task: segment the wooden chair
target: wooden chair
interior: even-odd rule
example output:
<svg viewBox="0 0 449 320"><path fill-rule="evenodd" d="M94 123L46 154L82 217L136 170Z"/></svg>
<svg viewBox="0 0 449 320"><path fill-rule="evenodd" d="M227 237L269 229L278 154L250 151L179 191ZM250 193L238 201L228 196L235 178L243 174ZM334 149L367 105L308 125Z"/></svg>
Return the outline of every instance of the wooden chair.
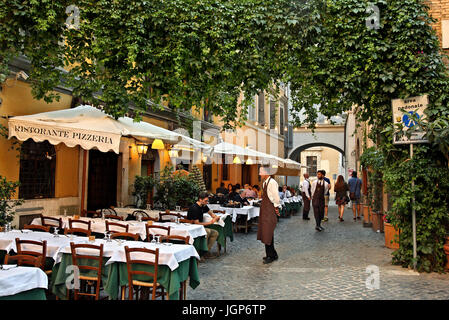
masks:
<svg viewBox="0 0 449 320"><path fill-rule="evenodd" d="M137 234L126 232L116 232L111 234L111 239L121 239L133 241L138 241L139 239L139 234Z"/></svg>
<svg viewBox="0 0 449 320"><path fill-rule="evenodd" d="M145 221L144 218L149 218L149 216L145 211L141 210L137 210L133 211L133 214L136 218L136 220L138 215L142 216L142 221Z"/></svg>
<svg viewBox="0 0 449 320"><path fill-rule="evenodd" d="M109 219L123 221L123 217L114 215L106 214L108 215L104 215L105 220L106 219Z"/></svg>
<svg viewBox="0 0 449 320"><path fill-rule="evenodd" d="M91 210L85 211L87 210L83 210L81 211L81 215L82 217L97 218L101 218L101 212L95 211L96 210Z"/></svg>
<svg viewBox="0 0 449 320"><path fill-rule="evenodd" d="M130 248L127 246L125 246L126 261L127 265L129 294L128 299L133 301L134 293L134 287L142 287L151 289L151 299L154 300L158 297L162 297L164 300L164 289L157 281L158 271L159 253L159 249L153 250L148 249L144 248ZM133 270L133 265L135 264L152 266L155 270L153 272L145 271L141 271ZM136 252L140 253L144 253L149 255L149 259L141 260L135 260L131 258L131 254ZM146 276L153 280L150 282L139 280L135 280L135 275ZM124 299L124 292L122 289L122 299ZM136 301L138 298L138 291L136 291ZM154 256L154 262L150 258L150 256ZM167 300L169 299L168 291L166 294Z"/></svg>
<svg viewBox="0 0 449 320"><path fill-rule="evenodd" d="M194 220L191 220L183 218L181 220L180 218L180 223L182 223L195 224Z"/></svg>
<svg viewBox="0 0 449 320"><path fill-rule="evenodd" d="M123 224L107 221L105 221L106 227L106 231L110 232L112 234L120 232L125 232L126 234L129 230L129 225L127 224ZM110 229L111 226L119 228L124 230L119 231L113 230Z"/></svg>
<svg viewBox="0 0 449 320"><path fill-rule="evenodd" d="M45 216L41 214L40 216L41 220L41 225L44 226L48 226L51 228L57 227L60 230L62 230L63 226L62 218L56 218L48 216Z"/></svg>
<svg viewBox="0 0 449 320"><path fill-rule="evenodd" d="M177 213L173 213L161 212L159 214L159 222L170 222L174 221L172 219L164 220L163 217L168 217L170 216L179 218L183 218L183 216Z"/></svg>
<svg viewBox="0 0 449 320"><path fill-rule="evenodd" d="M74 299L77 300L79 296L88 296L95 297L95 300L99 300L99 295L101 284L102 273L103 263L103 244L99 245L83 244L76 244L71 242L72 261L73 265L77 267L80 271L79 275L80 285L79 289L74 288ZM95 293L80 292L82 285L81 281L86 281L89 287L95 282ZM98 250L98 256L82 254L77 254L77 249L83 249ZM98 262L98 267L87 265L82 265L79 263L79 259L85 259L92 260ZM96 271L96 277L91 276L87 276L81 275L81 270Z"/></svg>
<svg viewBox="0 0 449 320"><path fill-rule="evenodd" d="M46 240L42 241L24 240L22 240L18 238L15 239L17 251L18 256L19 255L27 255L36 257L40 257L42 258L41 265L38 267L41 268L47 275L51 274L51 270L49 270L45 271L45 265L47 249L47 242ZM26 245L33 246L35 250L32 250L32 248L28 248L28 250L24 250L23 245Z"/></svg>
<svg viewBox="0 0 449 320"><path fill-rule="evenodd" d="M181 242L182 242L185 244L189 244L190 238L190 236L185 236L187 237L176 235L168 235L164 236L161 236L160 240L162 241L160 242L168 242L178 244Z"/></svg>
<svg viewBox="0 0 449 320"><path fill-rule="evenodd" d="M64 234L72 234L79 235L90 236L91 234L91 221L77 220L73 220L69 218L69 228L65 230ZM73 224L85 224L87 227L87 229L79 228L75 228L74 229Z"/></svg>
<svg viewBox="0 0 449 320"><path fill-rule="evenodd" d="M170 226L167 227L158 225L147 225L145 226L146 230L146 241L148 242L152 240L153 234L148 230L153 229L158 229L160 230L156 230L155 235L162 235L160 236L170 235ZM161 233L161 229L165 231L165 233Z"/></svg>
<svg viewBox="0 0 449 320"><path fill-rule="evenodd" d="M142 221L151 221L156 222L160 220L157 218L148 217L144 217L143 216Z"/></svg>
<svg viewBox="0 0 449 320"><path fill-rule="evenodd" d="M24 225L24 229L29 230L31 230L39 232L50 232L50 226L34 225Z"/></svg>
<svg viewBox="0 0 449 320"><path fill-rule="evenodd" d="M24 255L17 255L11 256L8 254L6 254L4 259L4 263L5 265L12 264L16 264L19 266L29 266L33 267L40 268L42 264L42 257L40 256Z"/></svg>
<svg viewBox="0 0 449 320"><path fill-rule="evenodd" d="M100 213L105 215L109 215L118 216L118 215L114 208L112 207L108 208L101 209Z"/></svg>

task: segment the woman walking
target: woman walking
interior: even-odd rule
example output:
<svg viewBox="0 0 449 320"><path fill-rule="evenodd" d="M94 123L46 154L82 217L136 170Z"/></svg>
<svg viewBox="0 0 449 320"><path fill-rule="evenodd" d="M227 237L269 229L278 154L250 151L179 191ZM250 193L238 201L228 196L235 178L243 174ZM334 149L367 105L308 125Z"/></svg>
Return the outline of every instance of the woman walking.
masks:
<svg viewBox="0 0 449 320"><path fill-rule="evenodd" d="M348 202L348 198L347 193L349 189L349 188L342 175L339 175L335 184L334 189L334 190L336 194L336 204L338 205L338 209L339 217L340 222L344 221L343 217L345 206Z"/></svg>

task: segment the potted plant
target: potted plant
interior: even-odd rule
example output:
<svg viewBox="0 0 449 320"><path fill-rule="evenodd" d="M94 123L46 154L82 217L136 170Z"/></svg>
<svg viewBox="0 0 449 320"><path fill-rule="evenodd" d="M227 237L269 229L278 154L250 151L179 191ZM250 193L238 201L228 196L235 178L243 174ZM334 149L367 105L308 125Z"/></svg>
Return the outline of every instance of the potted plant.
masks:
<svg viewBox="0 0 449 320"><path fill-rule="evenodd" d="M155 185L155 179L151 176L136 176L135 179L133 196L135 196L135 203L136 207L143 209L145 210L148 197L148 193L152 190Z"/></svg>
<svg viewBox="0 0 449 320"><path fill-rule="evenodd" d="M446 255L446 261L445 270L448 271L449 271L449 234L447 234L445 238L445 243L443 247L444 251Z"/></svg>
<svg viewBox="0 0 449 320"><path fill-rule="evenodd" d="M23 204L23 200L13 200L12 198L16 192L16 190L20 183L16 182L7 181L5 177L0 176L0 227L4 227L8 223L12 222L14 218L15 213L14 208L19 205Z"/></svg>
<svg viewBox="0 0 449 320"><path fill-rule="evenodd" d="M392 249L398 249L399 247L399 238L400 232L392 225L388 214L385 214L384 219L384 225L385 245L386 247Z"/></svg>

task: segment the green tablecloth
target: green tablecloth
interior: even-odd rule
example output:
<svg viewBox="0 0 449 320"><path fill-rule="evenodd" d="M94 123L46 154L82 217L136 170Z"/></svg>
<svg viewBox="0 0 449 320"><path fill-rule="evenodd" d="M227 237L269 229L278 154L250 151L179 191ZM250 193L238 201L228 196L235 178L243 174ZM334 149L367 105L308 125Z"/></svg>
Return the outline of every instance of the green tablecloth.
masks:
<svg viewBox="0 0 449 320"><path fill-rule="evenodd" d="M41 288L37 288L22 292L21 292L17 294L8 296L4 296L0 297L0 301L5 300L46 300L46 298L45 289Z"/></svg>
<svg viewBox="0 0 449 320"><path fill-rule="evenodd" d="M158 282L168 291L171 300L179 299L179 293L180 283L186 280L190 275L190 286L194 289L200 284L196 258L193 258L180 262L178 268L172 271L165 265L159 265L158 270ZM104 291L109 295L110 299L118 299L120 296L120 287L128 284L128 276L126 263L113 263L103 267L102 278ZM53 293L62 299L66 299L66 279L70 274L65 272L66 268L72 264L71 254L63 254L61 262L54 266L51 283ZM137 265L137 269L152 272L153 268L147 265ZM95 272L83 273L85 275L96 276ZM80 265L86 264L85 260L80 259ZM136 280L149 280L144 278L136 278ZM94 265L91 259L87 264ZM105 258L104 264L110 259Z"/></svg>
<svg viewBox="0 0 449 320"><path fill-rule="evenodd" d="M208 251L207 241L206 236L202 236L194 239L194 241L193 245L195 248L198 254L200 255L203 253Z"/></svg>
<svg viewBox="0 0 449 320"><path fill-rule="evenodd" d="M225 220L225 226L223 227L220 226L215 224L207 226L207 227L215 230L218 231L219 235L217 239L217 243L219 243L222 247L226 247L226 237L229 237L233 242L233 231L232 220L231 216L228 216Z"/></svg>

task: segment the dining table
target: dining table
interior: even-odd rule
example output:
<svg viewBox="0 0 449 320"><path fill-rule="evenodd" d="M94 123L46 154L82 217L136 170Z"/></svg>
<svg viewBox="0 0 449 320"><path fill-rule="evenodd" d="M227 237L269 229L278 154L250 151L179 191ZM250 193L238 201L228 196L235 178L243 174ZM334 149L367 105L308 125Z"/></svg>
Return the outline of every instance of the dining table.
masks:
<svg viewBox="0 0 449 320"><path fill-rule="evenodd" d="M115 239L90 239L86 237L71 235L57 235L45 232L40 232L28 230L15 230L7 232L0 232L0 250L17 252L15 239L40 241L47 240L47 256L53 260L50 287L53 293L61 299L67 299L67 282L70 275L72 260L70 243L83 244L103 245L103 264L102 281L104 290L110 299L119 299L121 288L128 285L128 278L125 251L125 246L152 249L159 248L158 281L168 292L170 299L178 299L180 283L189 279L190 286L194 289L200 284L197 263L200 258L197 251L193 245L189 244L156 243L137 241L130 241ZM138 267L151 272L152 266L143 265ZM80 263L93 264L92 260L88 261L80 258ZM89 272L85 275L93 276ZM142 257L143 260L150 257Z"/></svg>
<svg viewBox="0 0 449 320"><path fill-rule="evenodd" d="M0 300L46 300L46 296L45 291L48 287L48 277L40 268L20 266L14 265L0 265Z"/></svg>

